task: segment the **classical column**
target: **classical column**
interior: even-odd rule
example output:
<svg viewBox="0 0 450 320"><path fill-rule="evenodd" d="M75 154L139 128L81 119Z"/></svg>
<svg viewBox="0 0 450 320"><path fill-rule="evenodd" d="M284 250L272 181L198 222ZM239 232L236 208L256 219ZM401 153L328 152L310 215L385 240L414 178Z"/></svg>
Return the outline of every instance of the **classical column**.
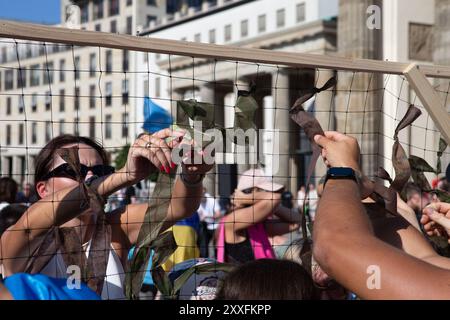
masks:
<svg viewBox="0 0 450 320"><path fill-rule="evenodd" d="M289 86L289 75L282 71L272 75L272 92L275 123L274 129L278 131L278 139L274 139L273 146L274 154L272 166L273 166L273 171L274 181L283 184L288 190L290 187L290 157L289 155L291 151L290 134L290 122L291 122L289 114L290 105Z"/></svg>
<svg viewBox="0 0 450 320"><path fill-rule="evenodd" d="M336 130L351 135L358 139L361 147L362 170L369 176L373 176L379 166L383 165L383 158L378 156L382 141L378 135L382 134L381 111L382 101L381 90L375 90L383 87L382 76L374 73L356 73L345 71L339 72L338 91L336 102ZM382 6L381 0L340 0L339 5L338 30L338 54L345 57L351 58L382 59L382 30L368 28L366 23L368 16L366 12L370 5Z"/></svg>
<svg viewBox="0 0 450 320"><path fill-rule="evenodd" d="M198 100L202 102L215 104L215 97L214 86L210 84L206 84L206 85L201 86L199 92L200 97ZM213 196L217 195L216 194L216 166L214 166L208 173L205 178L204 181L204 187L206 188L207 192Z"/></svg>
<svg viewBox="0 0 450 320"><path fill-rule="evenodd" d="M246 170L248 170L252 167L249 162L249 149L247 146L243 155L241 150L238 155L238 151L236 148L240 148L239 147L235 145L236 158L239 156L243 161L238 162L237 168L239 176L243 174ZM244 77L240 77L234 87L234 98L233 105L235 105L238 97L238 91L240 90L244 90L248 91L249 89L249 84L246 78ZM241 162L246 162L244 163L239 163ZM234 109L233 112L234 114ZM233 125L234 127L234 122Z"/></svg>
<svg viewBox="0 0 450 320"><path fill-rule="evenodd" d="M450 0L435 0L435 22L433 34L433 59L435 64L440 65L450 65L450 19L448 19L450 12ZM447 107L447 110L450 114L450 95L448 94L449 88L449 84L448 79L435 79L435 83L440 93L442 99ZM445 152L441 160L443 165L442 169L445 173L446 164L450 163L450 155Z"/></svg>
<svg viewBox="0 0 450 320"><path fill-rule="evenodd" d="M326 131L335 129L334 99L332 88L329 89L318 94L315 97L315 117L319 122L324 130ZM332 70L325 69L318 72L317 71L316 84L317 87L322 87L330 78L334 76L334 71ZM312 180L312 183L317 183L320 178L326 174L326 167L322 161L318 161L316 167L314 175L315 180Z"/></svg>

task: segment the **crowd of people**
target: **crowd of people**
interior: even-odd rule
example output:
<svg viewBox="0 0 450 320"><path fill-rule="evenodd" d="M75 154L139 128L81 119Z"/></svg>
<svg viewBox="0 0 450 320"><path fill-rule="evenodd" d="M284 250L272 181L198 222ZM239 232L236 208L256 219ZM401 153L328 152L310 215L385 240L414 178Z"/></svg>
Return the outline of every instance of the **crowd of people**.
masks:
<svg viewBox="0 0 450 320"><path fill-rule="evenodd" d="M0 299L36 298L51 299L125 299L125 272L130 254L136 245L149 204L143 191L146 179L154 173L177 175L169 204L160 232L172 231L178 247L161 265L173 281L188 269L210 264L225 267L203 271L202 276L188 278L177 294L179 299L382 299L450 298L450 258L439 253L431 240L435 236L450 242L450 204L441 202L436 194L424 192L410 181L405 187L403 197L397 196L397 215L387 215L380 204L371 196L362 199L363 187L356 178L364 175L359 166L359 146L354 138L335 132L315 137L316 143L322 147L322 159L329 168L345 168L350 174L337 179L329 174L316 185L302 186L295 197L282 185L275 182L260 169L251 169L242 173L233 194L228 198L215 199L203 188L203 180L212 164L191 164L186 160L193 155L188 153L182 162L176 165L172 160L171 150L183 142L184 131L164 129L157 132L140 135L130 148L126 164L122 169L112 167L102 146L92 139L69 135L57 136L43 148L36 159L34 185L25 182L19 192L17 182L9 177L0 177L0 276ZM96 291L85 283L74 291L67 287L68 269L73 258L63 247L47 247L50 253L40 256L50 229L72 234L80 242L84 257L89 258L99 220L96 211L85 204L84 194L86 185L105 201L106 221L111 231L111 242L108 246L106 272ZM154 282L150 258L141 292L146 299L166 299ZM78 153L79 162L77 171L64 160L60 151L70 149ZM449 192L450 165L445 175L432 182L434 188ZM301 230L304 216L311 230ZM38 282L40 295L32 291ZM369 285L371 275L375 277L373 285Z"/></svg>

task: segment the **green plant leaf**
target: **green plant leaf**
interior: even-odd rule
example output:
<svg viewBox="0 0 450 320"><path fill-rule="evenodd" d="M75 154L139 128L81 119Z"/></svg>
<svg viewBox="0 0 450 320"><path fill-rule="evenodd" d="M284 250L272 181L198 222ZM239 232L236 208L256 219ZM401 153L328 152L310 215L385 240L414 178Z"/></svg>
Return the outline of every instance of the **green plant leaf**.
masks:
<svg viewBox="0 0 450 320"><path fill-rule="evenodd" d="M412 155L409 158L409 162L412 170L414 171L421 172L431 172L435 173L435 169L428 164L425 160L419 157Z"/></svg>

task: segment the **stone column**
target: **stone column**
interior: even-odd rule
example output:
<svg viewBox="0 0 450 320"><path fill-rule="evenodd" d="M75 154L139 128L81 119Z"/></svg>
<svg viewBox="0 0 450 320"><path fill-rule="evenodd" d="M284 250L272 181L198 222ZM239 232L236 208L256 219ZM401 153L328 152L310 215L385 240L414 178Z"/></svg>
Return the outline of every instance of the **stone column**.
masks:
<svg viewBox="0 0 450 320"><path fill-rule="evenodd" d="M205 178L204 181L204 187L206 188L207 192L213 196L217 195L216 194L216 166L214 166L208 173ZM215 104L215 97L214 86L210 84L207 84L200 87L200 99L198 99L202 102Z"/></svg>
<svg viewBox="0 0 450 320"><path fill-rule="evenodd" d="M334 96L332 89L319 93L315 97L315 116L325 131L331 130L335 129ZM333 70L324 69L317 73L316 84L317 87L322 87L334 74ZM312 183L317 183L320 178L326 174L326 167L320 158L317 163Z"/></svg>
<svg viewBox="0 0 450 320"><path fill-rule="evenodd" d="M373 176L379 166L383 164L383 159L377 156L381 147L382 141L377 132L382 133L381 113L382 97L379 92L371 90L382 88L382 74L344 72L339 72L338 93L336 100L336 130L351 135L358 139L361 147L362 169L367 175ZM382 30L367 28L366 21L368 17L366 10L371 5L383 6L380 0L340 0L339 5L338 30L338 55L351 58L382 59Z"/></svg>
<svg viewBox="0 0 450 320"><path fill-rule="evenodd" d="M236 157L240 156L243 160L242 156L245 156L245 163L238 163L237 168L239 177L247 170L248 170L252 167L249 162L249 148L245 147L245 153L246 154L242 155L242 151L240 151L240 154L237 154L238 150L237 151L238 146L235 146L235 149ZM240 90L244 90L248 91L249 89L249 85L248 80L244 77L240 77L234 87L234 100L233 104L235 105L236 102L238 97L238 91Z"/></svg>
<svg viewBox="0 0 450 320"><path fill-rule="evenodd" d="M279 130L278 141L274 141L274 145L276 152L274 152L273 165L274 166L273 171L274 181L283 184L288 190L290 187L290 157L289 155L291 151L290 134L290 122L291 122L289 114L290 105L289 86L289 75L282 71L272 75L272 92L274 112L275 122L275 130Z"/></svg>
<svg viewBox="0 0 450 320"><path fill-rule="evenodd" d="M435 23L433 35L434 36L433 43L433 59L435 64L440 65L450 65L450 22L449 18L450 12L450 0L435 0ZM437 90L441 91L441 97L444 102L447 107L447 110L450 114L450 95L446 94L449 89L449 83L448 79L435 79L435 83L438 88ZM445 173L446 167L450 162L450 155L445 152L441 160L442 164L442 169Z"/></svg>

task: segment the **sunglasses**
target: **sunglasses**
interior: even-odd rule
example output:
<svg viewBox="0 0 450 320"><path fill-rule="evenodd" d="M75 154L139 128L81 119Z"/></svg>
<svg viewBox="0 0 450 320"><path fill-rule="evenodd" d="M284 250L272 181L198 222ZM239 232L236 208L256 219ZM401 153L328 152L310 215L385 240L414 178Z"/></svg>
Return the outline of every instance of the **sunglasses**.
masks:
<svg viewBox="0 0 450 320"><path fill-rule="evenodd" d="M60 177L69 178L77 181L77 174L68 163L64 163L54 169L42 177L42 181L44 181L54 177ZM115 172L115 168L111 166L105 165L97 165L90 167L80 163L80 168L81 178L84 179L87 175L90 170L94 175L99 177L111 174Z"/></svg>

